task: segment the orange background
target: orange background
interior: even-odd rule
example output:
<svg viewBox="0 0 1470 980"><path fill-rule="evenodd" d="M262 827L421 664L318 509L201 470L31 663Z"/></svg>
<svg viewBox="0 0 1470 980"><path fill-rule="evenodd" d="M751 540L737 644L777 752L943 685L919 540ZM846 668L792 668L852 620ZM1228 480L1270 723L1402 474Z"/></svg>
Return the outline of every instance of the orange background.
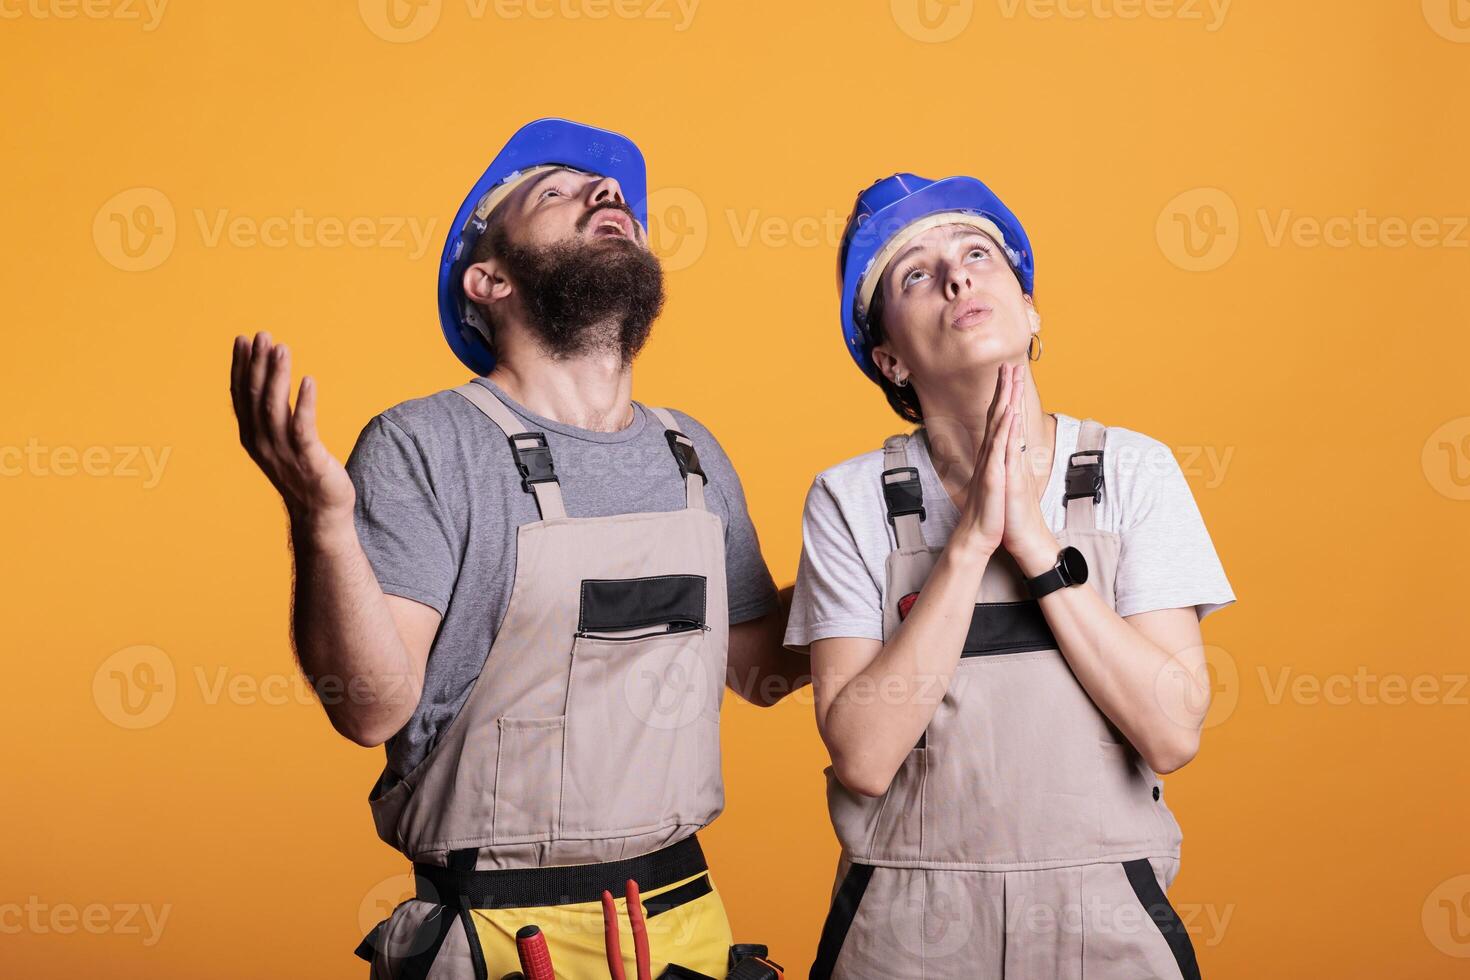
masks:
<svg viewBox="0 0 1470 980"><path fill-rule="evenodd" d="M827 4L702 0L687 23L672 0L236 3L173 0L150 30L148 9L134 0L0 0L6 672L0 706L8 746L0 845L0 972L12 976L364 976L350 952L380 904L399 897L405 863L374 837L365 800L382 752L358 750L331 730L294 682L287 634L289 570L282 506L236 442L226 375L231 337L265 327L292 346L297 369L318 377L325 442L342 458L369 417L466 378L440 338L431 293L444 226L473 178L520 123L541 115L568 115L632 134L650 159L654 233L669 264L670 302L636 371L636 397L689 411L713 429L740 469L766 556L778 580L790 582L797 564L801 498L816 471L873 447L901 425L848 360L839 340L833 291L836 231L856 191L897 169L982 175L1026 221L1038 253L1046 352L1036 374L1047 407L1141 430L1175 447L1241 602L1204 624L1216 670L1216 708L1199 759L1168 781L1185 832L1184 866L1171 898L1187 914L1206 976L1463 976L1470 951L1464 548L1470 522L1470 10L1464 0L1346 6L1324 1L1238 2L1213 24L1197 0L1153 0L1155 14L1128 19L1130 0L862 0ZM728 812L704 835L739 937L769 942L776 956L803 977L822 922L836 853L822 799L823 754L806 697L766 712L729 704L725 730ZM275 238L268 218L364 219L357 244L334 243L330 225ZM1334 216L1419 225L1418 241L1327 222ZM391 226L433 223L426 249ZM168 913L150 939L142 912Z"/></svg>

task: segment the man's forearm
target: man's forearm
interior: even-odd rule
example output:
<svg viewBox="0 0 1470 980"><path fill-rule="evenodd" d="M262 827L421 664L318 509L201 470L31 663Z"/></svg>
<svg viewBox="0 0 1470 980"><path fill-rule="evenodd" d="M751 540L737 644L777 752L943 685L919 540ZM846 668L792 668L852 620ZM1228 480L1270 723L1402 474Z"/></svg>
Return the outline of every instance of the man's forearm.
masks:
<svg viewBox="0 0 1470 980"><path fill-rule="evenodd" d="M292 518L291 535L294 563L292 634L297 656L336 730L361 745L379 745L403 726L418 703L423 682L393 621L386 599L358 539L350 515L345 519L316 520Z"/></svg>
<svg viewBox="0 0 1470 980"><path fill-rule="evenodd" d="M777 608L759 619L742 623L731 628L727 674L727 686L745 700L760 707L772 706L789 694L811 683L810 658L784 648L784 636L793 594L793 587L789 586L779 591Z"/></svg>

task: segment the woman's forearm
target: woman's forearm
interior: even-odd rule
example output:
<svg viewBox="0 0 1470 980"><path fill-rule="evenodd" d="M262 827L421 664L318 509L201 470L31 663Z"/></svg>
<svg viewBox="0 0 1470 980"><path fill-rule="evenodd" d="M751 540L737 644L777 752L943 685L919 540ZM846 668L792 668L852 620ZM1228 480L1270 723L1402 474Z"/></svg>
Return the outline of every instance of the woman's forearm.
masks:
<svg viewBox="0 0 1470 980"><path fill-rule="evenodd" d="M1200 731L1209 702L1208 686L1203 681L1203 650L1183 651L1182 657L1158 645L1108 607L1096 590L1085 586L1054 591L1040 600L1042 610L1064 656L1088 695L1157 773L1169 773L1188 763L1198 750Z"/></svg>
<svg viewBox="0 0 1470 980"><path fill-rule="evenodd" d="M953 677L972 618L975 600L991 554L968 535L956 532L940 556L903 623L868 664L845 683L831 701L822 728L838 778L853 791L869 795L881 795L930 722Z"/></svg>

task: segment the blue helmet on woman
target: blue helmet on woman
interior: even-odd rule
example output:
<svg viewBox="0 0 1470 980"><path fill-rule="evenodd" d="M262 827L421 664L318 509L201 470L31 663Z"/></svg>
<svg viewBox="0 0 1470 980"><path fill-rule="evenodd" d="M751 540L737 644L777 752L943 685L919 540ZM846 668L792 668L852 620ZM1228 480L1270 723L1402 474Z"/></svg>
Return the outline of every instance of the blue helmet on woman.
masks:
<svg viewBox="0 0 1470 980"><path fill-rule="evenodd" d="M470 264L475 245L488 227L489 214L523 181L544 168L564 167L617 180L637 220L648 229L646 164L640 150L629 138L613 132L557 118L543 118L527 124L515 133L469 192L453 220L440 263L438 275L438 306L444 336L459 359L478 374L488 374L496 364L488 327L477 306L463 295L463 273Z"/></svg>
<svg viewBox="0 0 1470 980"><path fill-rule="evenodd" d="M1034 257L1029 239L1019 220L984 183L972 177L956 176L935 181L904 172L878 181L859 194L843 235L838 260L840 313L846 347L861 371L878 383L882 376L870 358L871 339L867 315L882 272L890 260L907 241L930 228L945 224L962 223L974 225L989 234L1003 249L1027 296L1034 292Z"/></svg>

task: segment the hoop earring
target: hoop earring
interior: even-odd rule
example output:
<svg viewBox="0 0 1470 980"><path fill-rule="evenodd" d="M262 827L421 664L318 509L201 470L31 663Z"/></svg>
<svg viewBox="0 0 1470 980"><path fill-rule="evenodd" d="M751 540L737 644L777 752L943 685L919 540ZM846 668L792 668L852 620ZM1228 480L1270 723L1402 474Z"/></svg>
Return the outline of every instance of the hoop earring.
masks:
<svg viewBox="0 0 1470 980"><path fill-rule="evenodd" d="M895 382L896 386L900 388L904 388L908 386L909 381L906 375L904 378Z"/></svg>
<svg viewBox="0 0 1470 980"><path fill-rule="evenodd" d="M1040 360L1044 349L1044 343L1038 334L1032 334L1028 342L1027 355L1028 360L1034 362Z"/></svg>

